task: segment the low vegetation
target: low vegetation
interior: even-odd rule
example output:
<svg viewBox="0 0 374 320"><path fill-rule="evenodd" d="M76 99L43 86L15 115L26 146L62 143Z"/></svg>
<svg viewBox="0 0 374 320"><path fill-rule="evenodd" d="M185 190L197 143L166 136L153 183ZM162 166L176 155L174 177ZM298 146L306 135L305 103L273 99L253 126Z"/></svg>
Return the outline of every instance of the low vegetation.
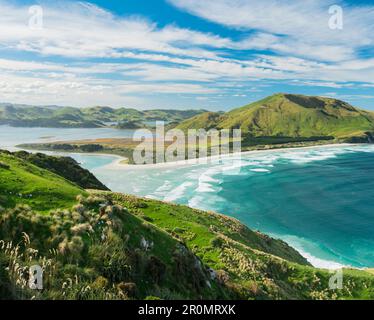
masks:
<svg viewBox="0 0 374 320"><path fill-rule="evenodd" d="M83 140L75 141L57 141L55 142L41 143L21 144L16 147L29 150L48 151L68 152L81 153L111 154L118 155L125 158L129 159L129 163L133 163L133 153L137 143L129 139L119 139L111 138L113 139L106 138L108 139Z"/></svg>
<svg viewBox="0 0 374 320"><path fill-rule="evenodd" d="M244 146L278 144L295 142L328 140L338 142L369 142L374 141L374 113L356 108L345 102L336 99L320 97L285 94L277 94L254 103L231 111L227 113L207 113L198 115L179 124L177 128L184 130L201 128L210 129L242 129L243 141Z"/></svg>
<svg viewBox="0 0 374 320"><path fill-rule="evenodd" d="M75 160L69 157L62 157L50 156L40 153L33 154L25 151L21 151L12 153L5 151L0 150L0 153L11 155L24 160L39 167L50 171L76 184L80 187L84 189L110 190L106 186L101 183L91 172L87 170L82 168Z"/></svg>
<svg viewBox="0 0 374 320"><path fill-rule="evenodd" d="M86 195L85 191L77 185L67 180L62 177L40 167L34 165L30 162L16 157L10 154L2 152L0 155L0 161L2 164L0 167L0 206L3 208L13 208L18 204L25 204L38 211L43 212L58 208L70 208L76 201L76 196L81 194Z"/></svg>
<svg viewBox="0 0 374 320"><path fill-rule="evenodd" d="M135 149L139 143L128 138L108 138L104 139L86 140L55 142L28 144L22 144L17 146L17 147L29 150L50 151L72 152L77 153L88 153L111 154L118 155L127 159L126 163L130 164L134 164L133 154ZM153 141L149 145L154 155L155 153L155 146ZM166 148L172 143L168 142L164 144Z"/></svg>
<svg viewBox="0 0 374 320"><path fill-rule="evenodd" d="M0 211L0 299L219 299L374 299L374 276L369 272L344 269L344 285L342 290L330 290L328 285L331 274L327 271L314 268L297 252L285 243L249 229L236 220L222 215L192 209L187 207L105 191L86 191L57 175L10 154L0 154L0 179L1 195L6 194L7 198L2 199ZM40 291L28 289L28 270L31 265L40 265L44 271L44 288ZM34 194L32 198L17 197L20 192L24 194Z"/></svg>

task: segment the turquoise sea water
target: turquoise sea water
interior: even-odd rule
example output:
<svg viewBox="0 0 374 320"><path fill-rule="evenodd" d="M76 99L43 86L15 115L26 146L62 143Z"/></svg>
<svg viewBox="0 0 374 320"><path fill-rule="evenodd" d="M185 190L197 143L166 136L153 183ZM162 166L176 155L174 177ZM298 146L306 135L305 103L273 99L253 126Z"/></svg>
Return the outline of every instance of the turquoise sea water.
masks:
<svg viewBox="0 0 374 320"><path fill-rule="evenodd" d="M125 171L112 170L107 167L95 169L95 174L115 190L188 205L197 208L216 211L233 216L252 228L282 239L296 248L316 266L330 268L346 265L357 267L374 267L374 146L355 146L353 147L328 147L267 153L243 156L242 159L218 161L208 165L196 165L187 167Z"/></svg>
<svg viewBox="0 0 374 320"><path fill-rule="evenodd" d="M280 151L268 153L258 153L233 159L225 159L208 164L176 167L128 169L122 170L109 165L117 158L110 156L73 154L72 156L114 191L124 192L189 205L193 207L221 212L237 218L248 226L284 240L296 248L316 266L325 267L336 267L340 265L348 265L358 267L374 267L374 146L327 147L299 150ZM18 143L40 141L40 137L53 136L52 140L132 136L132 131L125 132L109 129L36 129L12 128L0 126L0 148L12 149Z"/></svg>
<svg viewBox="0 0 374 320"><path fill-rule="evenodd" d="M6 126L0 126L0 147L10 149L14 149L15 145L26 143L37 143L57 141L64 141L80 139L110 138L132 138L134 130L120 130L108 128L65 128L67 129L59 128L18 128Z"/></svg>
<svg viewBox="0 0 374 320"><path fill-rule="evenodd" d="M44 143L56 141L65 141L102 138L130 138L133 136L134 130L120 130L108 128L24 128L18 128L6 126L0 126L0 149L15 151L20 150L16 146L20 144L31 143ZM43 152L47 154L64 155L68 155L75 159L84 167L89 170L92 170L109 164L118 158L116 156L104 155L72 154L68 154L61 152Z"/></svg>

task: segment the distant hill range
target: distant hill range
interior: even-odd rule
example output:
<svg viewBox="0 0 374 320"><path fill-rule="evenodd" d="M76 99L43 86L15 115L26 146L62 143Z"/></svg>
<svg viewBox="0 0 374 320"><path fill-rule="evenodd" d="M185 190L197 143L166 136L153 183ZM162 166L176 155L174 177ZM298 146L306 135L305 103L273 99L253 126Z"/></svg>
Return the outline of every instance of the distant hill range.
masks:
<svg viewBox="0 0 374 320"><path fill-rule="evenodd" d="M69 107L17 105L15 104L2 103L0 106L0 124L18 127L42 127L73 128L90 128L110 126L114 126L118 128L129 129L139 128L149 126L156 121L164 121L168 123L179 122L205 112L207 110L151 110L141 111L129 108L122 108L116 109L108 107L77 108Z"/></svg>
<svg viewBox="0 0 374 320"><path fill-rule="evenodd" d="M204 110L152 110L140 111L135 109L125 108L114 109L109 107L81 108L49 106L41 107L24 105L0 104L0 123L13 126L29 127L91 128L108 126L125 129L132 129L154 126L155 121L165 121L169 127L175 127L185 131L189 129L242 129L243 145L267 145L309 141L332 140L343 142L374 142L374 112L366 111L355 107L343 101L331 98L280 93L226 113L220 112L208 112Z"/></svg>
<svg viewBox="0 0 374 320"><path fill-rule="evenodd" d="M184 130L191 129L210 129L214 128L221 129L241 129L244 141L250 144L268 144L302 141L325 140L338 140L348 142L374 142L374 113L356 108L345 102L335 99L322 97L287 94L276 94L262 100L231 111L227 113L221 113L209 112L198 115L179 124L177 128Z"/></svg>

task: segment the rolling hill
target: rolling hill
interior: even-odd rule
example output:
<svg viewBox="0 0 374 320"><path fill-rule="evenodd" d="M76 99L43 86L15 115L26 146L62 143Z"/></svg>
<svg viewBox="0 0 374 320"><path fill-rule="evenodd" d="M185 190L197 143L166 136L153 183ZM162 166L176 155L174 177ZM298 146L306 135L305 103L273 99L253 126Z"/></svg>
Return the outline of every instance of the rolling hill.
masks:
<svg viewBox="0 0 374 320"><path fill-rule="evenodd" d="M24 160L41 168L45 169L62 177L76 184L84 189L92 189L108 191L109 189L104 185L89 171L79 166L78 162L73 159L69 157L63 157L49 156L45 154L41 153L29 153L25 151L20 151L11 153L7 151L0 150L0 154L4 154L11 155Z"/></svg>
<svg viewBox="0 0 374 320"><path fill-rule="evenodd" d="M158 121L175 122L179 122L204 112L206 110L149 110L141 111L129 108L120 108L116 109L108 107L77 108L69 107L46 106L46 107L22 105L4 104L0 104L0 125L9 125L19 127L47 127L70 128L88 128L103 127L109 125L116 126L121 129L132 129L147 126L149 122Z"/></svg>
<svg viewBox="0 0 374 320"><path fill-rule="evenodd" d="M329 282L331 275L328 271L314 268L296 251L285 243L249 229L238 221L223 215L197 210L182 206L105 191L86 191L51 172L10 154L0 154L0 187L1 191L0 224L0 299L71 299L84 300L153 299L374 299L374 275L362 270L344 269L344 286L342 290L329 290ZM44 289L37 292L28 288L28 272L19 272L35 264L43 265L44 270L43 281Z"/></svg>
<svg viewBox="0 0 374 320"><path fill-rule="evenodd" d="M86 192L75 184L49 171L39 167L26 160L21 159L5 152L0 152L0 206L3 208L12 208L18 204L25 204L37 211L45 212L53 209L62 208L70 208L75 202L77 195L82 194L86 194Z"/></svg>
<svg viewBox="0 0 374 320"><path fill-rule="evenodd" d="M184 130L204 128L209 129L213 128L222 129L241 129L243 137L246 142L264 142L268 143L317 140L327 139L332 140L336 139L349 142L366 142L371 141L374 131L374 113L356 108L345 102L331 98L286 94L276 94L262 100L231 111L223 114L217 113L206 113L198 115L179 124L177 128Z"/></svg>

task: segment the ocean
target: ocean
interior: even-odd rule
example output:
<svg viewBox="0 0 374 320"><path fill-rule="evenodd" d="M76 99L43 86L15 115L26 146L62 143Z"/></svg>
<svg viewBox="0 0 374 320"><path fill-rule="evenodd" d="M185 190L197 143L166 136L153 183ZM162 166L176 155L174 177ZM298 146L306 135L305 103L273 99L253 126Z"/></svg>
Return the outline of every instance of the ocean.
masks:
<svg viewBox="0 0 374 320"><path fill-rule="evenodd" d="M316 267L335 268L342 266L362 267L374 267L374 145L355 146L321 147L299 150L285 150L251 154L214 161L208 164L155 168L120 169L110 164L118 158L111 156L74 154L70 155L92 172L112 190L167 201L188 205L195 208L219 212L236 218L251 228L284 240L299 251ZM0 148L14 149L15 144L51 140L69 140L87 138L118 137L129 137L133 132L110 129L65 129L11 128L0 125Z"/></svg>
<svg viewBox="0 0 374 320"><path fill-rule="evenodd" d="M337 268L341 266L364 267L374 267L374 146L322 147L300 150L275 151L242 156L242 159L234 159L217 161L207 165L196 165L185 167L169 167L118 171L110 166L94 169L94 173L113 190L186 205L196 208L224 213L236 218L251 228L284 240L298 250L315 266L326 268Z"/></svg>

